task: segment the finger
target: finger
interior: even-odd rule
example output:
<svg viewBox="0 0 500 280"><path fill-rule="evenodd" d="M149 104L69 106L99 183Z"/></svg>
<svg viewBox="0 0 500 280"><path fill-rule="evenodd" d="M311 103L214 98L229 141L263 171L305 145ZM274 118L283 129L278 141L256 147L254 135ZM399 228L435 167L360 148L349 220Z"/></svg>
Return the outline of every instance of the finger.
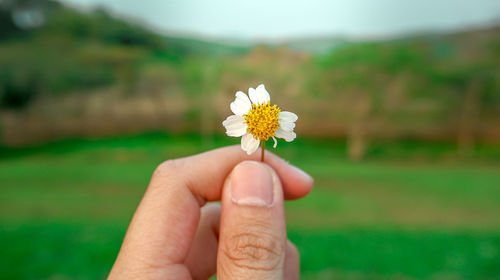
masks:
<svg viewBox="0 0 500 280"><path fill-rule="evenodd" d="M286 247L285 268L285 278L283 279L290 280L296 280L300 279L300 259L298 251L294 244L289 241L288 239Z"/></svg>
<svg viewBox="0 0 500 280"><path fill-rule="evenodd" d="M211 203L202 207L200 221L190 250L186 259L185 264L190 272L193 279L207 279L215 274L216 270L216 262L218 246L220 215L220 204L216 203Z"/></svg>
<svg viewBox="0 0 500 280"><path fill-rule="evenodd" d="M172 275L174 270L181 277L190 274L184 264L197 228L200 214L200 207L206 200L211 201L219 200L221 196L221 190L224 180L235 165L248 158L258 158L255 154L249 157L237 146L232 146L211 151L191 157L167 161L160 165L155 172L141 202L138 207L130 224L119 254L111 272L110 278L120 278L118 272L135 273L141 274L148 273L154 274L150 278ZM275 169L282 179L284 192L291 198L297 198L305 195L311 190L313 181L310 176L269 152L266 156L266 162Z"/></svg>
<svg viewBox="0 0 500 280"><path fill-rule="evenodd" d="M221 196L221 189L223 182L237 163L247 160L260 160L260 153L256 152L249 156L238 146L232 146L214 150L197 155L181 159L175 160L172 167L172 162L166 161L164 168L160 165L158 173L171 173L173 169L186 180L185 183L190 187L191 191L207 200L212 201L220 200ZM286 199L296 199L307 195L311 190L313 181L312 177L303 171L292 165L270 152L266 151L265 162L271 166L277 173L281 179Z"/></svg>
<svg viewBox="0 0 500 280"><path fill-rule="evenodd" d="M286 232L283 203L283 194L280 180L276 174L268 165L253 161L246 161L237 165L229 176L224 186L221 204L221 221L217 267L218 279L284 279L284 266L286 250Z"/></svg>

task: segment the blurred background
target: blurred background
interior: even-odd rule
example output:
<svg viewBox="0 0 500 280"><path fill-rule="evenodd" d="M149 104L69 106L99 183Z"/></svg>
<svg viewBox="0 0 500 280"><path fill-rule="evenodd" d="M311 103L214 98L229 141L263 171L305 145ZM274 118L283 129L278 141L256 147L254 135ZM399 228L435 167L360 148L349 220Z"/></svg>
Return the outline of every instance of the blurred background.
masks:
<svg viewBox="0 0 500 280"><path fill-rule="evenodd" d="M221 123L230 113L229 106L235 92L264 83L276 104L299 115L296 129L298 137L293 143L280 142L275 152L316 177L315 190L305 199L286 203L289 237L301 251L302 279L500 279L500 1L404 1L388 0L366 1L241 1L0 0L0 202L0 279L105 279L116 256L129 221L147 185L154 168L163 161L237 143L239 139L225 136Z"/></svg>

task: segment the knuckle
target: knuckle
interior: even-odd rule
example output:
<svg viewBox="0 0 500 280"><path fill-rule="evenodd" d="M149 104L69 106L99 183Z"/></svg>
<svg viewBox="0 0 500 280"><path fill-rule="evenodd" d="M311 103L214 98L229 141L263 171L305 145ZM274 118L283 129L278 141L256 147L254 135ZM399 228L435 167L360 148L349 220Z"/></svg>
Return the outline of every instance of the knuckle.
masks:
<svg viewBox="0 0 500 280"><path fill-rule="evenodd" d="M183 159L173 159L165 161L164 162L157 166L154 172L152 177L153 179L158 178L163 178L165 177L169 178L174 177L180 174L184 168L185 164Z"/></svg>
<svg viewBox="0 0 500 280"><path fill-rule="evenodd" d="M148 189L150 191L161 191L164 187L166 183L171 184L181 179L180 175L182 174L182 169L185 164L182 159L171 159L173 160L168 160L162 163L156 167L153 173Z"/></svg>
<svg viewBox="0 0 500 280"><path fill-rule="evenodd" d="M251 227L247 227L247 231L242 231L230 235L222 247L222 251L225 256L234 266L245 269L271 271L280 269L283 264L284 250L284 246L281 241L281 239L261 226L252 225Z"/></svg>
<svg viewBox="0 0 500 280"><path fill-rule="evenodd" d="M163 162L159 165L156 168L154 172L153 176L163 176L168 175L174 173L178 170L181 169L183 164L181 159L171 159Z"/></svg>

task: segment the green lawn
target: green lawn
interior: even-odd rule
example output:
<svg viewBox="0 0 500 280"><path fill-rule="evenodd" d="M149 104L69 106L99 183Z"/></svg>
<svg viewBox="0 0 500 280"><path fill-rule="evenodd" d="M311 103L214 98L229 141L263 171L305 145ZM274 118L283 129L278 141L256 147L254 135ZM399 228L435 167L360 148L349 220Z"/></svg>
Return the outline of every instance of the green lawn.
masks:
<svg viewBox="0 0 500 280"><path fill-rule="evenodd" d="M295 143L280 143L276 152L313 175L316 180L315 189L306 199L286 203L290 239L296 243L301 253L303 279L499 279L500 272L500 147L478 147L475 158L458 160L453 145L406 142L389 144L375 143L370 149L367 161L354 163L345 160L345 144L337 141L317 140L300 140ZM236 139L216 137L214 141L202 142L198 136L173 137L157 133L147 135L109 139L64 141L39 147L18 149L0 148L0 275L1 279L93 279L105 277L115 258L128 223L156 165L166 159L192 154L215 147L237 143Z"/></svg>

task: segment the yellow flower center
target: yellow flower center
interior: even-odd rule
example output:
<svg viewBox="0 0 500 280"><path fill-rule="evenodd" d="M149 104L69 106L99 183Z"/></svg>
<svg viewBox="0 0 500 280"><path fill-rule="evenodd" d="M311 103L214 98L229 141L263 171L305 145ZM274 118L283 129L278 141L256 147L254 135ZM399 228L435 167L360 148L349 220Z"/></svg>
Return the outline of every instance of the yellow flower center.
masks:
<svg viewBox="0 0 500 280"><path fill-rule="evenodd" d="M253 135L254 138L261 141L267 141L271 137L276 135L275 133L280 125L278 119L281 109L275 105L271 106L269 100L267 103L259 104L252 104L252 109L248 113L243 116L248 127L247 130L248 133Z"/></svg>

